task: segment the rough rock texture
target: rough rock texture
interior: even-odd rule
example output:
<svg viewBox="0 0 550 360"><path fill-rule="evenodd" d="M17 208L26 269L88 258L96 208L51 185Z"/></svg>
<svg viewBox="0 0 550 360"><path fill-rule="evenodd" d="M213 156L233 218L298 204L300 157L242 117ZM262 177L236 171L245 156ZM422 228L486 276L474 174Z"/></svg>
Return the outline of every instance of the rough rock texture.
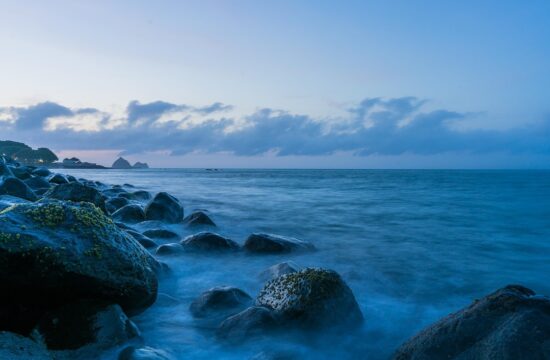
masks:
<svg viewBox="0 0 550 360"><path fill-rule="evenodd" d="M183 222L189 226L216 226L216 225L207 214L202 211L194 211L194 212L183 219Z"/></svg>
<svg viewBox="0 0 550 360"><path fill-rule="evenodd" d="M68 181L66 177L60 174L54 174L49 178L49 182L56 184L64 184L68 183Z"/></svg>
<svg viewBox="0 0 550 360"><path fill-rule="evenodd" d="M221 236L215 233L207 232L201 232L196 234L188 236L180 242L186 250L191 251L234 251L239 249L239 245L232 240Z"/></svg>
<svg viewBox="0 0 550 360"><path fill-rule="evenodd" d="M534 291L518 285L509 285L479 300L474 301L471 305L455 313L451 314L425 329L402 345L395 354L394 359L398 360L412 359L416 360L457 359L463 360L500 359L504 360L525 359L535 360L550 359L550 298L535 295Z"/></svg>
<svg viewBox="0 0 550 360"><path fill-rule="evenodd" d="M217 334L220 338L231 341L239 342L267 332L276 328L278 323L272 311L266 307L254 306L246 309L239 313L228 318L222 322L218 329Z"/></svg>
<svg viewBox="0 0 550 360"><path fill-rule="evenodd" d="M27 200L16 197L9 195L0 195L0 212L5 209L16 204L26 204L30 202Z"/></svg>
<svg viewBox="0 0 550 360"><path fill-rule="evenodd" d="M132 223L136 223L141 222L145 220L145 214L143 209L141 206L134 204L128 204L114 212L111 216L115 221L121 222Z"/></svg>
<svg viewBox="0 0 550 360"><path fill-rule="evenodd" d="M148 237L152 238L161 239L171 239L179 237L178 234L172 231L164 229L152 229L150 230L146 230L143 234Z"/></svg>
<svg viewBox="0 0 550 360"><path fill-rule="evenodd" d="M129 320L122 310L119 305L95 301L81 301L76 303L66 305L44 315L33 332L33 337L44 342L49 349L57 350L64 349L75 349L90 345L100 348L107 348L121 343L139 335L139 331L135 324Z"/></svg>
<svg viewBox="0 0 550 360"><path fill-rule="evenodd" d="M0 359L11 360L27 360L31 359L36 360L52 360L52 358L45 347L35 342L29 338L14 333L1 331L0 334Z"/></svg>
<svg viewBox="0 0 550 360"><path fill-rule="evenodd" d="M246 251L253 253L263 253L268 254L307 251L311 251L315 249L311 243L293 238L270 234L255 233L250 235L246 240L243 246Z"/></svg>
<svg viewBox="0 0 550 360"><path fill-rule="evenodd" d="M52 187L51 183L47 181L44 177L36 176L28 179L24 180L24 183L28 185L31 189L35 190L40 189L49 189Z"/></svg>
<svg viewBox="0 0 550 360"><path fill-rule="evenodd" d="M141 191L136 191L131 193L127 192L123 192L118 195L121 197L123 197L129 200L143 201L147 201L151 199L151 195L150 193L146 191L140 190Z"/></svg>
<svg viewBox="0 0 550 360"><path fill-rule="evenodd" d="M42 309L49 309L84 298L95 298L118 304L129 314L139 313L155 301L157 290L157 278L153 268L154 260L147 251L125 232L119 228L96 207L89 203L71 203L52 200L47 202L21 204L6 209L0 213L0 281L2 285L2 296L0 300L0 308L7 307L13 309L8 313L0 314L8 317L0 322L7 330L12 326L26 328L25 316L31 317L27 321L32 321L35 314L27 312L20 316L14 312L13 308L30 309L37 313Z"/></svg>
<svg viewBox="0 0 550 360"><path fill-rule="evenodd" d="M160 256L167 255L174 255L182 253L185 251L183 247L178 243L171 243L169 244L164 244L159 246L156 251L156 255L162 255Z"/></svg>
<svg viewBox="0 0 550 360"><path fill-rule="evenodd" d="M286 322L293 321L296 325L308 328L323 328L337 326L351 326L360 324L363 319L361 311L351 290L335 271L316 268L307 268L298 272L280 276L267 283L261 291L256 300L257 305L271 308L282 319Z"/></svg>
<svg viewBox="0 0 550 360"><path fill-rule="evenodd" d="M21 180L14 177L8 177L0 182L0 195L10 195L31 201L36 201L37 197L33 190Z"/></svg>
<svg viewBox="0 0 550 360"><path fill-rule="evenodd" d="M78 202L88 202L94 204L106 213L105 204L106 199L97 189L77 182L72 182L74 183L61 184L54 187L44 194L44 198Z"/></svg>
<svg viewBox="0 0 550 360"><path fill-rule="evenodd" d="M121 351L118 357L118 360L175 360L175 358L167 352L163 350L157 349L150 347L145 347L137 348L133 346L129 346Z"/></svg>
<svg viewBox="0 0 550 360"><path fill-rule="evenodd" d="M265 270L260 274L260 278L266 281L276 278L283 275L297 272L301 269L297 264L291 261L286 261L288 262L283 262L272 266Z"/></svg>
<svg viewBox="0 0 550 360"><path fill-rule="evenodd" d="M108 212L112 214L113 213L124 206L128 205L129 203L128 199L121 197L115 197L108 199L105 203L105 207Z"/></svg>
<svg viewBox="0 0 550 360"><path fill-rule="evenodd" d="M205 317L211 315L217 315L221 313L226 317L232 314L234 314L247 307L252 302L252 298L244 291L234 287L226 286L218 286L210 289L204 292L193 301L190 306L190 311L193 316L199 318Z"/></svg>
<svg viewBox="0 0 550 360"><path fill-rule="evenodd" d="M125 231L129 234L136 240L144 247L148 249L151 248L156 248L157 246L156 242L151 239L143 234L133 230L127 230Z"/></svg>
<svg viewBox="0 0 550 360"><path fill-rule="evenodd" d="M145 209L146 220L159 220L168 222L173 223L180 223L183 219L183 208L177 199L165 192L157 193L154 198L148 203Z"/></svg>

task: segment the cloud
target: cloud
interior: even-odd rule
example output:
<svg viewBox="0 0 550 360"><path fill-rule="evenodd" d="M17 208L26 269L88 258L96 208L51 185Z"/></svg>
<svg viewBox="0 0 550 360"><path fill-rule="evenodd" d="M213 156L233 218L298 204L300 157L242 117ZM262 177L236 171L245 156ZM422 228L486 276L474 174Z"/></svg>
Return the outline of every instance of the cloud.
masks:
<svg viewBox="0 0 550 360"><path fill-rule="evenodd" d="M120 150L125 154L159 151L167 151L175 156L193 153L230 153L239 156L251 156L269 153L280 156L299 155L327 155L343 152L351 152L357 156L410 154L429 155L447 153L490 153L494 152L550 154L550 121L525 127L503 131L493 130L460 130L459 123L474 115L445 109L428 110L425 100L413 97L391 98L369 98L343 111L342 116L321 119L274 109L261 109L244 116L232 116L233 107L219 103L201 107L159 101L148 103L130 102L122 116L108 113L93 108L73 109L51 102L42 103L25 107L0 108L0 119L10 119L0 123L4 137L16 140L39 139L42 145L56 149L109 150Z"/></svg>

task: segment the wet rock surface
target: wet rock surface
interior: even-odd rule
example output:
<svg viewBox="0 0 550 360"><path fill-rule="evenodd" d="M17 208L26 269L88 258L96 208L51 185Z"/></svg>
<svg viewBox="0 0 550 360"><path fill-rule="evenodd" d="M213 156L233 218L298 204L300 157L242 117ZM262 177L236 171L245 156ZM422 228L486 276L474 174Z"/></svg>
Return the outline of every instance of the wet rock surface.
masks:
<svg viewBox="0 0 550 360"><path fill-rule="evenodd" d="M252 298L245 292L237 288L229 286L219 286L208 290L199 295L191 304L189 309L192 315L197 318L201 318L214 315L215 316L225 315L225 317L238 312L251 304Z"/></svg>
<svg viewBox="0 0 550 360"><path fill-rule="evenodd" d="M238 244L232 240L224 237L218 234L209 232L201 232L187 237L181 241L181 244L186 250L191 251L203 252L214 251L220 252L221 251L234 251L240 248Z"/></svg>
<svg viewBox="0 0 550 360"><path fill-rule="evenodd" d="M145 215L147 220L158 220L165 221L171 223L180 223L183 219L183 208L179 201L174 197L165 192L160 192L149 202L145 208Z"/></svg>
<svg viewBox="0 0 550 360"><path fill-rule="evenodd" d="M261 233L256 233L250 235L246 240L243 247L247 252L262 254L274 254L296 252L306 252L315 250L315 247L310 243L302 240L278 235Z"/></svg>

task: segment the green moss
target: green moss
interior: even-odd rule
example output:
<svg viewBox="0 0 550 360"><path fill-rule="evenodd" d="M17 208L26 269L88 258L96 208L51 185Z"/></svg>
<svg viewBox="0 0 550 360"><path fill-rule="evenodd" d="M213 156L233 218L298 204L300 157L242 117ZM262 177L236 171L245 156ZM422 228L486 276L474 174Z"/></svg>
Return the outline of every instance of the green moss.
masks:
<svg viewBox="0 0 550 360"><path fill-rule="evenodd" d="M65 210L63 206L59 204L42 204L38 206L25 211L25 214L31 218L35 223L45 226L50 227L54 227L58 226L64 222L66 218L65 215Z"/></svg>
<svg viewBox="0 0 550 360"><path fill-rule="evenodd" d="M102 249L101 245L97 244L96 244L91 248L89 249L84 252L85 255L90 256L97 257L95 258L101 259L103 255L102 254Z"/></svg>

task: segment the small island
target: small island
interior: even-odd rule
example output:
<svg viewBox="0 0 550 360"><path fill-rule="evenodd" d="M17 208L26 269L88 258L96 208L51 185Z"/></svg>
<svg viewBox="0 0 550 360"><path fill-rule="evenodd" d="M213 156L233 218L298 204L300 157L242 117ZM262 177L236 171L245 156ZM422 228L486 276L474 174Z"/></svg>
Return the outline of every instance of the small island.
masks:
<svg viewBox="0 0 550 360"><path fill-rule="evenodd" d="M137 162L132 166L129 161L121 157L120 157L112 164L111 168L116 169L148 169L149 167L147 163Z"/></svg>

